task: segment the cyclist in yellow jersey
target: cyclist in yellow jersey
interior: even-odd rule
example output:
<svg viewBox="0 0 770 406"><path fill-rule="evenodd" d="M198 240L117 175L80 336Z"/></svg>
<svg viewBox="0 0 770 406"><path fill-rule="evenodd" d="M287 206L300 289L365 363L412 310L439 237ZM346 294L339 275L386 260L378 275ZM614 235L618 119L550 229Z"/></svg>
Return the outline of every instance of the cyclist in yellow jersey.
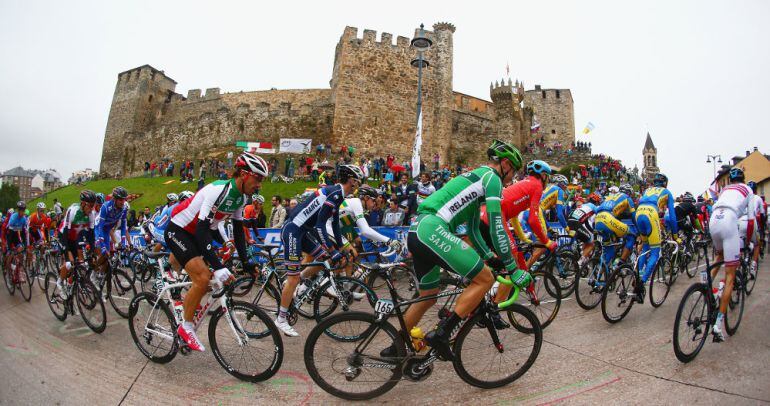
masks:
<svg viewBox="0 0 770 406"><path fill-rule="evenodd" d="M619 189L619 193L615 193L608 196L605 200L596 210L595 228L602 236L605 240L610 238L613 234L616 238L625 238L625 244L621 256L621 260L625 261L629 256L633 247L636 237L636 228L633 221L635 212L633 201L633 188L628 184L622 184ZM615 257L615 248L609 245L603 252L604 259L607 264Z"/></svg>
<svg viewBox="0 0 770 406"><path fill-rule="evenodd" d="M642 285L640 285L639 300L643 300L644 293L640 293L648 279L660 255L660 246L662 238L660 227L660 221L659 212L664 213L665 226L672 234L676 234L678 229L675 211L675 203L673 195L667 188L668 179L664 174L658 173L653 180L653 187L648 188L640 199L635 218L638 231L644 242L643 252L649 251L649 254L641 255L639 259L639 268L644 270L642 274Z"/></svg>

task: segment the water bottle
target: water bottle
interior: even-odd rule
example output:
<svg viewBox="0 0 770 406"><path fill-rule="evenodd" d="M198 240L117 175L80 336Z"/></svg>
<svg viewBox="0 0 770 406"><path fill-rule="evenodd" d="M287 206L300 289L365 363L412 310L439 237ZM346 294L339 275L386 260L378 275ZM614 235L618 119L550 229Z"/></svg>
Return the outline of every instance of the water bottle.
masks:
<svg viewBox="0 0 770 406"><path fill-rule="evenodd" d="M425 334L423 332L420 327L416 326L411 329L410 334L415 351L418 352L422 351L426 345L424 341Z"/></svg>

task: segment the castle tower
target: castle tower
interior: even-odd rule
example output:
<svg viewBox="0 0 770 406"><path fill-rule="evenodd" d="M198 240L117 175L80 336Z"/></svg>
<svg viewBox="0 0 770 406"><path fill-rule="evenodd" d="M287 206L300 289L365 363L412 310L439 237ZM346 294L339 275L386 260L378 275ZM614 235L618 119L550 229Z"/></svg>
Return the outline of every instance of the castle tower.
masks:
<svg viewBox="0 0 770 406"><path fill-rule="evenodd" d="M177 83L162 72L148 65L144 65L118 74L118 80L116 85L106 128L100 169L100 173L108 175L114 175L119 172L125 175L138 169L135 160L136 151L131 147L125 146L133 144L127 141L140 136L153 124L162 117L166 104L171 100Z"/></svg>
<svg viewBox="0 0 770 406"><path fill-rule="evenodd" d="M642 174L643 178L647 180L651 180L655 174L659 173L660 171L657 165L657 150L652 141L652 140L650 135L648 131L643 151L643 162L644 162Z"/></svg>
<svg viewBox="0 0 770 406"><path fill-rule="evenodd" d="M526 114L521 104L524 98L524 89L522 84L517 81L513 84L509 78L506 84L504 79L498 83L490 84L490 96L494 105L494 125L496 137L501 140L513 143L516 147L521 147L526 141L526 134L529 127L527 120L527 116L532 117Z"/></svg>

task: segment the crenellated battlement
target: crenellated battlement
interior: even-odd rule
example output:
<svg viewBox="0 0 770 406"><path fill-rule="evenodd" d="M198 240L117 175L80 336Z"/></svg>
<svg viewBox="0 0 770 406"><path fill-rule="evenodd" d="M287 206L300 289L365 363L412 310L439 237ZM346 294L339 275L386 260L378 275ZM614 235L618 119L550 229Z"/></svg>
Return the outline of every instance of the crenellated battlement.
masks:
<svg viewBox="0 0 770 406"><path fill-rule="evenodd" d="M379 41L377 39L378 34L376 30L364 29L361 37L358 37L358 28L347 26L344 30L339 43L349 43L355 46L368 45L396 49L404 51L411 51L411 39L404 36L397 36L395 44L393 42L393 34L385 32L381 33ZM433 39L434 33L426 30L426 37ZM419 31L418 28L415 32Z"/></svg>
<svg viewBox="0 0 770 406"><path fill-rule="evenodd" d="M511 101L520 102L523 98L525 93L523 83L518 82L518 79L513 83L509 77L507 82L503 79L490 84L490 96L494 102Z"/></svg>
<svg viewBox="0 0 770 406"><path fill-rule="evenodd" d="M124 84L136 81L140 79L147 79L151 81L156 81L164 80L169 81L175 85L178 83L166 75L164 71L156 69L149 65L146 64L139 67L127 70L118 74L118 84Z"/></svg>

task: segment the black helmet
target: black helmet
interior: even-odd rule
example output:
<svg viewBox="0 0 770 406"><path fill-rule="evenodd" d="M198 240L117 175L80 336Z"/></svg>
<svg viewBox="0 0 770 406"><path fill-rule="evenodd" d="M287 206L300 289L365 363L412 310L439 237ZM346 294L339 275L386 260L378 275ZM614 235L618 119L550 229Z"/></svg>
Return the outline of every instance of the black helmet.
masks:
<svg viewBox="0 0 770 406"><path fill-rule="evenodd" d="M732 168L729 173L729 177L730 181L738 181L743 182L745 179L745 174L742 168Z"/></svg>
<svg viewBox="0 0 770 406"><path fill-rule="evenodd" d="M128 196L126 189L121 186L118 186L113 189L112 193L112 197L115 199L126 199Z"/></svg>
<svg viewBox="0 0 770 406"><path fill-rule="evenodd" d="M668 180L667 176L661 173L659 173L654 176L653 183L653 185L657 187L667 187L668 181Z"/></svg>
<svg viewBox="0 0 770 406"><path fill-rule="evenodd" d="M18 201L16 207L18 208L16 209L25 210L26 208L26 203L23 201Z"/></svg>
<svg viewBox="0 0 770 406"><path fill-rule="evenodd" d="M378 196L378 192L371 186L367 184L362 184L358 189L358 193L359 197L363 197L365 196L374 199Z"/></svg>
<svg viewBox="0 0 770 406"><path fill-rule="evenodd" d="M752 190L756 195L757 191L757 183L754 181L749 181L748 183L747 181L747 186L752 189Z"/></svg>
<svg viewBox="0 0 770 406"><path fill-rule="evenodd" d="M623 193L629 196L629 197L633 197L634 192L633 188L630 184L626 183L625 184L621 184L619 187L619 192Z"/></svg>
<svg viewBox="0 0 770 406"><path fill-rule="evenodd" d="M498 162L503 159L509 159L515 170L519 170L522 166L522 157L519 151L515 147L508 143L495 139L492 144L488 147L487 152L488 157Z"/></svg>
<svg viewBox="0 0 770 406"><path fill-rule="evenodd" d="M345 183L348 179L352 177L358 179L359 181L363 181L363 173L360 168L354 165L341 165L339 168L339 177L341 183Z"/></svg>
<svg viewBox="0 0 770 406"><path fill-rule="evenodd" d="M105 200L105 197L103 193L96 193L96 202L99 204L104 204Z"/></svg>
<svg viewBox="0 0 770 406"><path fill-rule="evenodd" d="M82 191L81 190L80 197L81 202L94 203L96 202L96 196L94 192L90 190L87 189Z"/></svg>
<svg viewBox="0 0 770 406"><path fill-rule="evenodd" d="M695 199L693 195L689 192L685 192L683 196L682 197L682 202L687 202L691 203L695 202Z"/></svg>

